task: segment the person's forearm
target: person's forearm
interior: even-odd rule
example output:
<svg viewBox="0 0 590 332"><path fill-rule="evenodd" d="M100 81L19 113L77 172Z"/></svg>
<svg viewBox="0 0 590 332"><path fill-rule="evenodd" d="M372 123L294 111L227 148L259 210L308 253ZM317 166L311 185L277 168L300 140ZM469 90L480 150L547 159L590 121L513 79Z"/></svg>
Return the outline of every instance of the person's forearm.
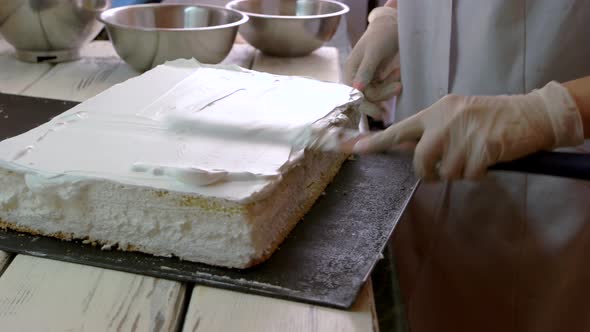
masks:
<svg viewBox="0 0 590 332"><path fill-rule="evenodd" d="M576 80L563 83L563 84L568 90L576 102L582 118L584 129L584 134L585 138L590 139L590 76L582 78Z"/></svg>
<svg viewBox="0 0 590 332"><path fill-rule="evenodd" d="M397 7L398 0L388 0L385 5L386 6L394 8L398 8Z"/></svg>

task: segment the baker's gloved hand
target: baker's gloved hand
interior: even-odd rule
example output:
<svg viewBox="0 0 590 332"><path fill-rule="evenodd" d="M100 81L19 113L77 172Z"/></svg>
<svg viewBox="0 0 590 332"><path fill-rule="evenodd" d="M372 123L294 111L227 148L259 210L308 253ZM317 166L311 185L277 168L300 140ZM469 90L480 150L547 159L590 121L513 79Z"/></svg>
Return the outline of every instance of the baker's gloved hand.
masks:
<svg viewBox="0 0 590 332"><path fill-rule="evenodd" d="M488 167L499 162L513 160L541 150L582 144L584 140L582 119L577 106L567 89L557 82L550 82L543 88L524 95L480 96L466 97L454 95L448 95L426 109L384 130L361 139L354 147L354 151L360 153L396 150L400 143L419 140L414 151L414 167L417 175L427 180L436 179L477 179L485 174Z"/></svg>
<svg viewBox="0 0 590 332"><path fill-rule="evenodd" d="M398 50L399 50L398 36L397 9L385 6L376 8L370 13L368 28L355 46L345 65L344 72L344 79L345 83L363 92L368 102L360 106L360 111L377 119L381 118L384 110L379 106L380 102L388 100L400 94L401 88Z"/></svg>

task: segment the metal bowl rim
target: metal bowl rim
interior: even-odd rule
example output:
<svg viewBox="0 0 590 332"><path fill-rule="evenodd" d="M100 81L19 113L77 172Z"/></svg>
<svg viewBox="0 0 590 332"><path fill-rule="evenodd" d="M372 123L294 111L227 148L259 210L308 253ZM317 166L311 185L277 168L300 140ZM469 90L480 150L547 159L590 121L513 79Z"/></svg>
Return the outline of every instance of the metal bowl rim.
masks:
<svg viewBox="0 0 590 332"><path fill-rule="evenodd" d="M106 26L110 26L138 31L147 31L151 32L162 31L198 31L217 30L225 28L238 27L248 21L250 17L239 11L221 6L207 5L198 5L174 3L167 4L157 3L151 3L153 4L130 5L111 8L102 12L98 18L98 20ZM144 8L147 7L183 7L187 8L192 7L199 7L209 9L218 9L235 13L242 17L236 22L225 24L205 27L185 28L156 28L136 26L134 25L121 24L110 22L103 16L106 16L119 11L123 11L132 8Z"/></svg>
<svg viewBox="0 0 590 332"><path fill-rule="evenodd" d="M225 8L232 10L240 11L248 16L253 17L259 18L280 19L291 19L295 20L316 19L328 18L332 17L341 16L348 13L350 10L349 6L345 4L338 1L332 0L313 0L316 2L332 3L341 7L341 10L333 13L324 14L320 15L305 15L297 16L279 15L275 15L261 14L244 11L239 10L232 8L233 5L241 2L245 2L250 0L233 0L226 4Z"/></svg>

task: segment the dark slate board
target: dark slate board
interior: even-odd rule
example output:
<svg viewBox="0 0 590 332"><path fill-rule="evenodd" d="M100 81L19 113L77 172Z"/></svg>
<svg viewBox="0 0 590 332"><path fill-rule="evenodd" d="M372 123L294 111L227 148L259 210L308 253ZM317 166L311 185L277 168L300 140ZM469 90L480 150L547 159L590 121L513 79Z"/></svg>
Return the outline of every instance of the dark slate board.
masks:
<svg viewBox="0 0 590 332"><path fill-rule="evenodd" d="M257 267L245 270L221 268L169 258L155 257L147 254L105 250L75 241L69 242L10 231L0 231L0 249L7 251L169 279L206 285L243 292L344 309L350 307L376 264L394 228L417 185L417 181L412 172L411 160L408 156L376 155L362 157L352 161L347 161L331 185L270 259ZM77 104L72 102L0 94L0 140L19 134L47 121L52 117Z"/></svg>

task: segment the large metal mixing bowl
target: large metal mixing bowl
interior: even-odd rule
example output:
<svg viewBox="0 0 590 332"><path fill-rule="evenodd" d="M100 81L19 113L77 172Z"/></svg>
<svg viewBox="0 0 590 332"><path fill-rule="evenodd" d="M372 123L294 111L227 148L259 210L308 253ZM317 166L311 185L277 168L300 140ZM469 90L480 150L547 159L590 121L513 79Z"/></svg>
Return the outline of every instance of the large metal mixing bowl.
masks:
<svg viewBox="0 0 590 332"><path fill-rule="evenodd" d="M167 61L182 58L194 58L200 62L211 64L219 63L228 55L232 48L240 25L248 21L248 17L240 12L221 7L200 5L174 4L148 4L113 8L102 13L100 19L105 25L110 38L117 52L121 58L135 69L141 72L152 68Z"/></svg>
<svg viewBox="0 0 590 332"><path fill-rule="evenodd" d="M29 62L58 62L71 60L79 58L79 49L96 37L104 26L96 19L100 12L111 7L111 0L0 0L0 33L16 50L16 54L19 59Z"/></svg>
<svg viewBox="0 0 590 332"><path fill-rule="evenodd" d="M287 57L294 57L307 55L320 47L333 37L339 25L341 17L349 12L349 7L342 3L330 0L236 0L228 3L225 7L240 11L249 16L250 21L241 27L240 34L245 40L256 48L269 55Z"/></svg>

